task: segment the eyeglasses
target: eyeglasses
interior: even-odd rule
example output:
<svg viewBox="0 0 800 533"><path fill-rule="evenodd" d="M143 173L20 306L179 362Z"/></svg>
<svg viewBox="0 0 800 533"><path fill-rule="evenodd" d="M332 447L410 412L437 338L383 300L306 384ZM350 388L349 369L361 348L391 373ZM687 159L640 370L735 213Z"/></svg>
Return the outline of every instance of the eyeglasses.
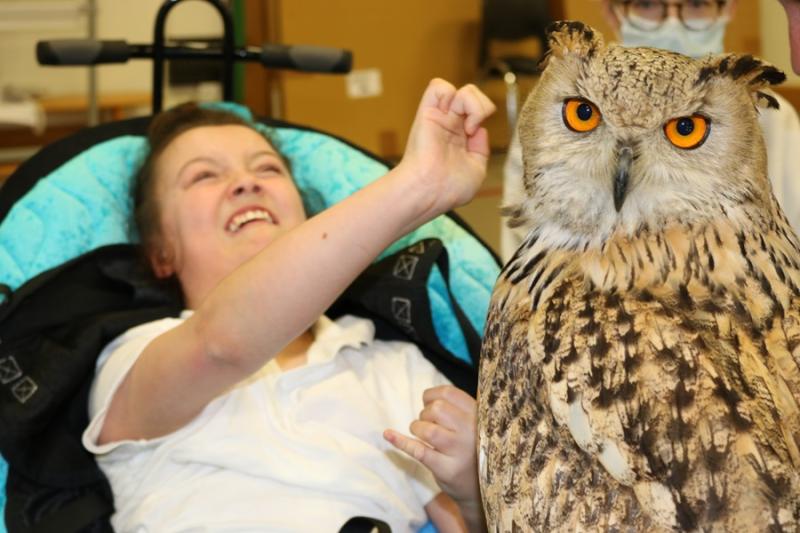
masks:
<svg viewBox="0 0 800 533"><path fill-rule="evenodd" d="M670 5L677 7L680 21L687 29L695 31L703 31L712 26L720 16L728 0L687 0L683 2L669 2L662 0L614 0L613 4L616 11L638 29L646 31L658 29L667 18Z"/></svg>

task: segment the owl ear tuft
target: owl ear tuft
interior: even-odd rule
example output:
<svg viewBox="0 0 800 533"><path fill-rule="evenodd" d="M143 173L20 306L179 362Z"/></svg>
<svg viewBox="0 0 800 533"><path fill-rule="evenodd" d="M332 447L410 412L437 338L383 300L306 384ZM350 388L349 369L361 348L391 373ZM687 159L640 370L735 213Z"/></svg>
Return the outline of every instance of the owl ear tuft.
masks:
<svg viewBox="0 0 800 533"><path fill-rule="evenodd" d="M569 54L575 54L581 56L593 56L598 49L602 48L604 43L602 35L591 27L576 21L558 21L550 24L547 28L548 40L550 52L554 57L563 57Z"/></svg>
<svg viewBox="0 0 800 533"><path fill-rule="evenodd" d="M695 85L701 85L716 77L727 77L735 81L746 85L757 102L763 100L768 107L778 107L777 99L760 90L766 87L779 84L786 80L786 75L779 69L763 60L750 55L728 54L710 58L707 64L701 68Z"/></svg>

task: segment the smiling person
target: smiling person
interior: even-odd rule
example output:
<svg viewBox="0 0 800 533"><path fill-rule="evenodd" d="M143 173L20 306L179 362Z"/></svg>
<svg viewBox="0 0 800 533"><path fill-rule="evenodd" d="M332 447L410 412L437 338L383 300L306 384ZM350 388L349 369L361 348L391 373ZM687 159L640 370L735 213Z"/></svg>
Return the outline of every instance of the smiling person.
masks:
<svg viewBox="0 0 800 533"><path fill-rule="evenodd" d="M158 278L176 277L188 309L178 318L167 318L132 328L106 347L100 357L90 399L90 423L82 439L110 481L117 507L111 523L117 531L211 530L216 531L336 531L352 516L369 516L386 521L394 531L412 531L431 519L440 531L458 531L481 524L465 524L457 504L439 488L431 472L419 462L394 450L381 436L384 428L406 428L423 408L424 390L452 388L412 343L378 341L371 321L349 315L334 322L322 315L339 294L393 241L434 217L470 200L485 177L489 141L481 123L495 108L473 85L458 89L438 78L424 92L402 161L386 175L309 220L287 163L269 140L243 120L224 112L186 105L155 117L149 133L151 152L138 177L135 198L136 217L144 250Z"/></svg>
<svg viewBox="0 0 800 533"><path fill-rule="evenodd" d="M730 0L597 0L596 3L623 46L662 48L697 58L712 54L722 53L725 31L729 22L735 16L737 1ZM800 119L791 103L776 93L770 92L779 104L779 109L761 109L759 119L767 146L768 170L774 193L794 229L800 232L800 182L797 178L796 165L796 150L800 143ZM503 204L508 205L517 203L523 192L521 148L516 133L510 144L504 167ZM507 261L521 243L526 234L525 228L510 228L501 224L501 257ZM797 64L800 64L800 0L782 0L789 11L796 10L798 47Z"/></svg>

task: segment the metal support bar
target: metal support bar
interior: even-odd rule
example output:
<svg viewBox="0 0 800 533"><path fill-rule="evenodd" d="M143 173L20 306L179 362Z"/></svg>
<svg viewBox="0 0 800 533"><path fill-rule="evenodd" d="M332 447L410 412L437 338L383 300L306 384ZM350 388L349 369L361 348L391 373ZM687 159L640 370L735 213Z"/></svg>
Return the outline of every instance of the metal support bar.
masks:
<svg viewBox="0 0 800 533"><path fill-rule="evenodd" d="M156 17L152 52L153 62L153 88L152 109L154 114L160 112L163 106L164 74L164 60L168 58L165 48L165 40L164 31L167 15L181 0L167 0L161 6ZM223 99L227 101L233 101L233 68L235 55L234 28L233 19L227 7L219 0L204 0L212 5L222 18L224 27L222 56L224 64L223 77Z"/></svg>
<svg viewBox="0 0 800 533"><path fill-rule="evenodd" d="M88 126L94 126L99 124L98 89L98 80L97 71L95 66L88 66L88 101L89 105L88 112ZM96 0L87 0L87 19L88 39L97 39L97 5Z"/></svg>

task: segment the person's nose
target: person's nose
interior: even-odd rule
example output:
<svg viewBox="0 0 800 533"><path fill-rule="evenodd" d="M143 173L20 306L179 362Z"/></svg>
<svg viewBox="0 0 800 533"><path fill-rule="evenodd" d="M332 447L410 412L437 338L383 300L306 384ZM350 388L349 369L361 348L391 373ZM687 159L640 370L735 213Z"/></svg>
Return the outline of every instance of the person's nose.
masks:
<svg viewBox="0 0 800 533"><path fill-rule="evenodd" d="M667 3L666 17L678 19L680 15L681 6L677 3L672 3L668 4Z"/></svg>
<svg viewBox="0 0 800 533"><path fill-rule="evenodd" d="M263 186L255 175L249 172L242 171L234 174L232 177L230 188L231 195L235 197L250 194L260 195L263 191Z"/></svg>

